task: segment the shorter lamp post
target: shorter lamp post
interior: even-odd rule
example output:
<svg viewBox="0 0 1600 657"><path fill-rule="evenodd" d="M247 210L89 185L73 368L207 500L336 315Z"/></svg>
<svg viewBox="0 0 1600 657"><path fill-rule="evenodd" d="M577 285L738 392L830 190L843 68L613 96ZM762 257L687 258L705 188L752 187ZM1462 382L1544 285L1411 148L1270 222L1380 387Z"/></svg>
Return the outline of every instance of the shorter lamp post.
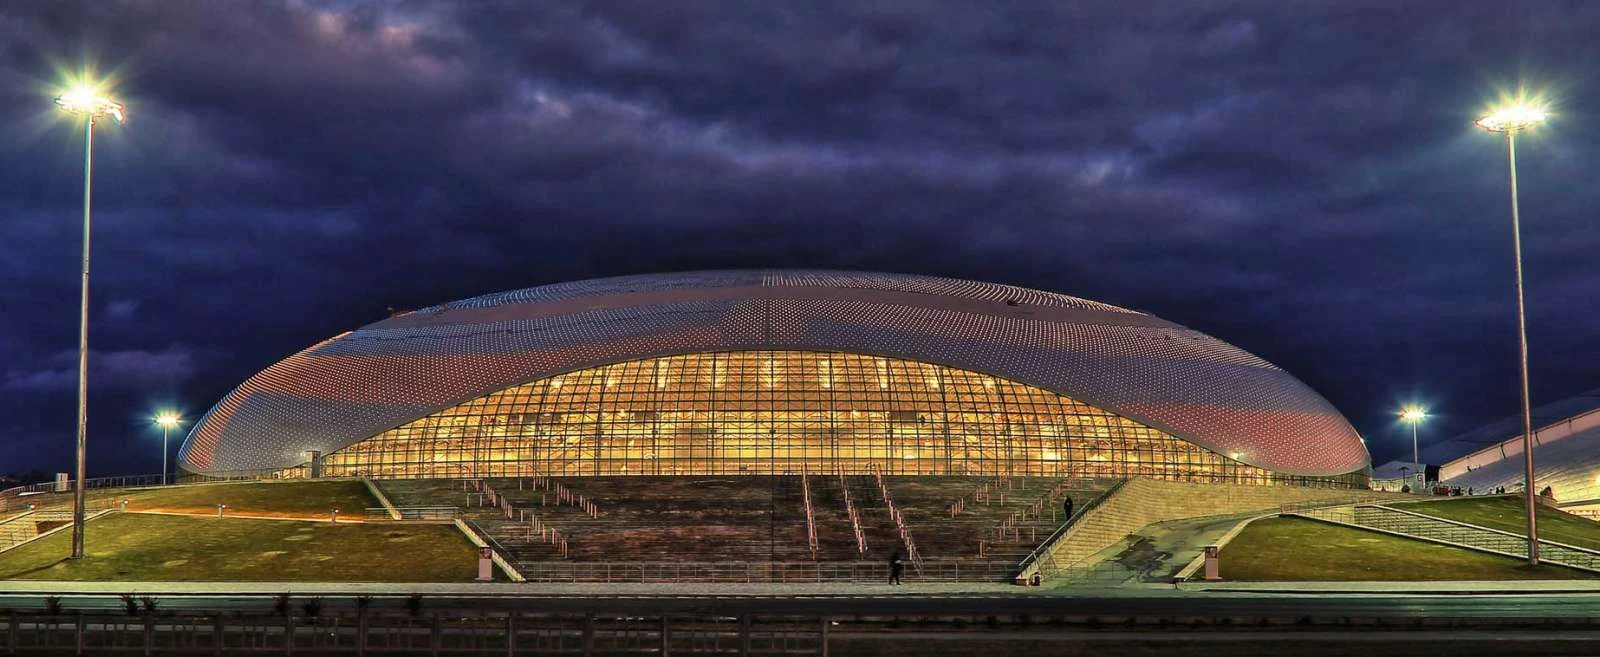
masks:
<svg viewBox="0 0 1600 657"><path fill-rule="evenodd" d="M181 416L172 412L163 412L154 417L154 422L162 428L163 434L162 465L161 485L166 485L168 481L169 439L170 430L180 424L182 420Z"/></svg>

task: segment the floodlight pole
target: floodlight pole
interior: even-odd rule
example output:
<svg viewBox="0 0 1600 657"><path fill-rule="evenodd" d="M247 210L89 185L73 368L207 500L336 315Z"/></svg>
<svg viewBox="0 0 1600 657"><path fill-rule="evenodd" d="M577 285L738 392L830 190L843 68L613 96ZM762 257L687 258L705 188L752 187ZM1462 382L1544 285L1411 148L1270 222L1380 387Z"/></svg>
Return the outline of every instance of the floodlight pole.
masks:
<svg viewBox="0 0 1600 657"><path fill-rule="evenodd" d="M1531 417L1531 409L1522 258L1515 148L1515 128L1505 130L1508 162L1512 222L1515 256L1516 292L1519 345L1524 458L1525 500L1528 535L1528 563L1536 567L1539 563L1539 547L1535 512L1537 507L1534 474L1533 445L1533 429Z"/></svg>
<svg viewBox="0 0 1600 657"><path fill-rule="evenodd" d="M77 415L76 432L76 464L71 559L82 559L85 553L84 536L86 497L86 430L87 426L86 403L87 399L89 288L91 241L91 224L92 159L94 116L93 111L85 113L84 124L85 143L84 162L83 227L81 270Z"/></svg>
<svg viewBox="0 0 1600 657"><path fill-rule="evenodd" d="M161 485L165 486L168 482L168 460L169 452L168 439L170 431L170 423L162 422L163 436L162 472Z"/></svg>
<svg viewBox="0 0 1600 657"><path fill-rule="evenodd" d="M1420 461L1418 447L1418 421L1413 421L1409 423L1412 425L1413 441L1413 463L1420 465Z"/></svg>

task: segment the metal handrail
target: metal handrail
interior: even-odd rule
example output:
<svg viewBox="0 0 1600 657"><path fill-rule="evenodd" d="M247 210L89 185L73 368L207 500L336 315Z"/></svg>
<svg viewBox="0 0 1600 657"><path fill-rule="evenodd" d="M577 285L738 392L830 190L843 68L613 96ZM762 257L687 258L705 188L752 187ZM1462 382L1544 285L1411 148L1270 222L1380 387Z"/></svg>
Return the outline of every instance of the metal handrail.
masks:
<svg viewBox="0 0 1600 657"><path fill-rule="evenodd" d="M1372 503L1393 500L1389 496L1373 494L1355 494L1347 496L1334 498L1324 498L1280 504L1279 509L1280 514L1298 513L1310 510Z"/></svg>
<svg viewBox="0 0 1600 657"><path fill-rule="evenodd" d="M898 531L900 537L907 550L909 559L920 575L922 560L908 526L902 513L895 504L880 471L874 466L872 473L879 488L887 510Z"/></svg>
<svg viewBox="0 0 1600 657"><path fill-rule="evenodd" d="M460 515L460 507L444 505L438 506L413 506L395 507L394 511L400 514L402 519L415 519L419 520L434 519L452 519ZM370 517L390 517L390 509L385 507L366 507L365 514Z"/></svg>
<svg viewBox="0 0 1600 657"><path fill-rule="evenodd" d="M883 561L849 561L643 562L516 561L516 568L529 581L606 582L763 582L882 581L889 575L890 566ZM1012 574L1011 562L949 559L930 559L925 561L925 571L917 578L924 581L1006 581Z"/></svg>
<svg viewBox="0 0 1600 657"><path fill-rule="evenodd" d="M93 478L86 479L86 489L107 488L118 488L153 485L158 485L162 483L161 475L157 474L131 475ZM74 490L75 480L68 480L63 483L52 481L43 482L7 489L0 494L12 496L33 493L68 492Z"/></svg>
<svg viewBox="0 0 1600 657"><path fill-rule="evenodd" d="M512 552L490 533L486 530L473 519L458 519L458 520L467 526L475 535L503 558L511 556Z"/></svg>
<svg viewBox="0 0 1600 657"><path fill-rule="evenodd" d="M1528 542L1527 537L1497 529L1402 510L1380 504L1363 504L1344 507L1313 509L1292 514L1310 519L1361 528L1426 541L1514 557L1518 557ZM1539 539L1539 544L1545 548L1546 562L1569 567L1600 572L1600 551ZM1381 517L1360 517L1358 509L1378 511ZM1331 517L1334 510L1346 510L1350 512L1347 519ZM1429 522L1436 526L1428 527Z"/></svg>
<svg viewBox="0 0 1600 657"><path fill-rule="evenodd" d="M817 560L819 548L819 543L807 474L802 471L801 478L802 490L804 501L804 506L807 528L808 547L813 561Z"/></svg>
<svg viewBox="0 0 1600 657"><path fill-rule="evenodd" d="M1015 569L1017 573L1021 573L1036 564L1040 565L1042 571L1043 559L1050 552L1049 548L1074 528L1082 518L1118 492L1125 485L1133 479L1120 479L1100 495L1092 499L1080 507L1053 532L1018 563Z"/></svg>
<svg viewBox="0 0 1600 657"><path fill-rule="evenodd" d="M859 554L865 554L867 550L864 531L859 520L859 514L852 501L849 486L842 468L838 474L843 498L856 542Z"/></svg>

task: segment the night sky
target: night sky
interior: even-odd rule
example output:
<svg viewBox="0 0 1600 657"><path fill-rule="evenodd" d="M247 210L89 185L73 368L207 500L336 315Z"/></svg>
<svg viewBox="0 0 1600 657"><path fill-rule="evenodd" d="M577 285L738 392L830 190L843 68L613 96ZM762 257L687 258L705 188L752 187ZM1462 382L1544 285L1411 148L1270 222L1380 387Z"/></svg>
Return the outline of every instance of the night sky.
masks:
<svg viewBox="0 0 1600 657"><path fill-rule="evenodd" d="M1600 192L1594 171L1600 162L1600 3L1570 1L953 2L917 1L418 2L6 0L0 13L0 471L68 469L73 438L82 134L51 105L63 79L88 69L112 79L131 121L97 128L89 476L158 471L160 436L147 417L167 405L197 417L250 374L319 340L403 310L504 289L599 276L726 267L827 267L943 275L1033 286L1143 310L1225 339L1284 367L1327 397L1364 433L1377 463L1409 451L1409 433L1393 420L1397 405L1417 400L1440 414L1423 432L1438 439L1518 411L1512 256L1503 142L1470 122L1519 83L1551 102L1553 121L1519 141L1535 403L1600 387Z"/></svg>

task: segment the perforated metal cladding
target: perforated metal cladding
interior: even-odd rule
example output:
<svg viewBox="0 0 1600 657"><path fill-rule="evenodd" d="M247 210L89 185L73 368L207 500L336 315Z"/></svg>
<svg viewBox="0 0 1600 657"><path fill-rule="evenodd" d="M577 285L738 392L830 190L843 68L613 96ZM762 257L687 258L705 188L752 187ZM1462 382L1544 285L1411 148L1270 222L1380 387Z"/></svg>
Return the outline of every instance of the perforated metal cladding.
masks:
<svg viewBox="0 0 1600 657"><path fill-rule="evenodd" d="M1557 500L1564 502L1600 499L1600 428L1591 428L1554 441L1537 443L1534 451L1536 493L1548 485ZM1460 475L1443 479L1440 483L1446 486L1473 489L1475 493L1484 493L1503 487L1509 492L1522 492L1524 480L1524 462L1520 450L1504 458L1488 462Z"/></svg>
<svg viewBox="0 0 1600 657"><path fill-rule="evenodd" d="M991 284L933 278L846 272L746 271L623 277L539 287L427 308L428 323L380 322L337 338L277 363L243 384L197 425L182 454L187 468L202 472L290 467L304 459L285 454L312 449L328 453L427 414L517 384L596 365L667 355L747 349L796 349L877 354L982 372L1051 390L1125 416L1239 461L1286 474L1323 477L1364 469L1369 459L1356 433L1326 401L1291 376L1263 360L1209 336L1138 313L1062 295ZM750 298L693 299L693 291L752 285ZM551 315L549 303L577 298L586 298L582 309ZM474 321L473 310L496 306L493 321ZM670 302L652 303L649 292L671 290ZM327 412L344 403L348 413Z"/></svg>
<svg viewBox="0 0 1600 657"><path fill-rule="evenodd" d="M1097 309L1108 312L1135 313L1119 307L1060 294L1001 284L934 277L870 272L815 270L731 270L625 276L561 283L490 294L423 309L419 313L436 313L450 310L484 308L507 305L669 290L755 286L778 287L816 287L904 292L995 302L1013 301L1026 305Z"/></svg>

